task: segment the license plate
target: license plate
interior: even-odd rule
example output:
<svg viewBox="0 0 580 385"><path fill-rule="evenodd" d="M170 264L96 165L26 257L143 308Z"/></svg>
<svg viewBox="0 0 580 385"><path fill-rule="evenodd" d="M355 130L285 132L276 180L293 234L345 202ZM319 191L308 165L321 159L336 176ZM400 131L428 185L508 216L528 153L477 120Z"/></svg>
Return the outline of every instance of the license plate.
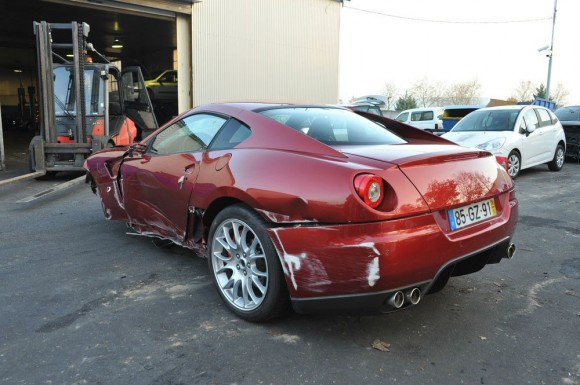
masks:
<svg viewBox="0 0 580 385"><path fill-rule="evenodd" d="M497 214L494 199L489 199L487 200L457 208L448 210L448 213L451 230L453 231L487 219L493 217Z"/></svg>

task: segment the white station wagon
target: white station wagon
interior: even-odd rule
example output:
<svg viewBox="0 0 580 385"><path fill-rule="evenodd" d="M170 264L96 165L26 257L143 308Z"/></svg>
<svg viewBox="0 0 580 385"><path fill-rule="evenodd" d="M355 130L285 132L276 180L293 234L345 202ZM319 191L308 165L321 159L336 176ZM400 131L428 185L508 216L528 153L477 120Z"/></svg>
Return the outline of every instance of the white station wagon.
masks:
<svg viewBox="0 0 580 385"><path fill-rule="evenodd" d="M519 174L520 170L541 164L548 164L549 169L553 171L560 171L564 164L566 144L565 136L562 125L556 116L549 110L541 106L527 105L514 105L484 108L471 112L456 124L451 131L443 135L443 137L456 143L468 147L474 147L489 151L497 157L500 164L505 164L507 171L513 179Z"/></svg>

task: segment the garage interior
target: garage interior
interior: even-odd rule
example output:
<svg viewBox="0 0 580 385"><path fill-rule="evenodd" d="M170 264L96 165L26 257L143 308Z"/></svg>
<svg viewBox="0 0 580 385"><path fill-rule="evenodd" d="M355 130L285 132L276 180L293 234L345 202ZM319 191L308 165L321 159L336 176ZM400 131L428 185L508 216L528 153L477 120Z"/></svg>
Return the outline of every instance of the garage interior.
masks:
<svg viewBox="0 0 580 385"><path fill-rule="evenodd" d="M36 51L33 22L45 21L52 23L86 22L91 26L88 40L100 53L121 66L137 65L141 67L145 79L152 78L163 70L176 68L176 30L175 15L169 12L152 12L144 7L137 5L123 9L115 7L107 7L107 1L18 0L12 2L0 15L0 102L5 151L7 155L14 154L18 157L25 152L31 138L38 130L37 124L38 119L30 103L38 105ZM175 112L160 109L161 116L156 110L160 124L169 119Z"/></svg>

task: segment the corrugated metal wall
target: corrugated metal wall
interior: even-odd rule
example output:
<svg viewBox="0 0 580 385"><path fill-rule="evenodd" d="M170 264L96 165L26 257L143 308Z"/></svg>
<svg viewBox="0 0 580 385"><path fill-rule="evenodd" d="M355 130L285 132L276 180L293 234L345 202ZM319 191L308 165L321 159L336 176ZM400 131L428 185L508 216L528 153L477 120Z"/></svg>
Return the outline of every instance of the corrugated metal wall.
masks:
<svg viewBox="0 0 580 385"><path fill-rule="evenodd" d="M335 0L206 0L193 6L192 31L192 60L193 106L205 103L238 100L292 101L322 103L336 103L338 99L340 3Z"/></svg>

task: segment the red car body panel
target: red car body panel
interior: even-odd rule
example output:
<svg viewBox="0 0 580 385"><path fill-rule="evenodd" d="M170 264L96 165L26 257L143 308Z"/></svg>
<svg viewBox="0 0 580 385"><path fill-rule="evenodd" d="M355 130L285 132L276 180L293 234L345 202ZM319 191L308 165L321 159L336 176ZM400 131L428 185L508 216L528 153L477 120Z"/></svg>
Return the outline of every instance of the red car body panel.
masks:
<svg viewBox="0 0 580 385"><path fill-rule="evenodd" d="M431 281L443 266L449 262L486 247L506 237L505 229L515 230L516 218L514 214L515 204L510 203L508 193L495 198L499 216L490 221L451 234L445 211L381 222L317 227L293 227L273 228L269 230L271 237L275 240L291 283L289 287L292 296L296 298L341 295L369 292L390 291Z"/></svg>
<svg viewBox="0 0 580 385"><path fill-rule="evenodd" d="M406 139L409 144L366 146L331 147L254 111L263 104L202 105L188 113L209 112L233 117L250 126L253 134L233 149L187 153L163 157L152 156L136 147L105 150L90 156L85 165L98 190L106 218L127 221L139 233L163 237L179 244L204 253L208 227L216 211L228 204L242 202L257 211L268 224L266 229L279 254L291 298L298 310L312 311L320 301L385 293L416 286L428 291L437 277L450 266L476 254L489 251L482 262L451 274L476 271L487 263L499 262L516 227L518 208L512 180L489 153L457 146L441 138L387 119L364 113L358 114L387 125L391 131ZM498 211L495 217L454 231L450 229L447 209L492 198ZM356 193L353 183L354 176L363 173L378 174L386 183L385 198L377 209L369 208ZM157 132L142 141L146 144ZM382 306L384 295L375 305ZM303 305L310 300L314 306Z"/></svg>

